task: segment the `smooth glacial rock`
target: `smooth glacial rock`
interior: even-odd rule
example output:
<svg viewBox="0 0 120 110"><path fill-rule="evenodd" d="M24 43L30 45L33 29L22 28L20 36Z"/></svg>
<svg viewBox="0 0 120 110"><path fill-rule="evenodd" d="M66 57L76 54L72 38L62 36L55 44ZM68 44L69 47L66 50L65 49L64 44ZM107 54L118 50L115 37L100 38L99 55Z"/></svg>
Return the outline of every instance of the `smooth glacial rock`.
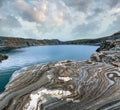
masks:
<svg viewBox="0 0 120 110"><path fill-rule="evenodd" d="M13 75L9 83L6 87L5 91L0 95L0 110L105 110L113 110L119 108L120 108L120 67L117 67L109 64L84 61L86 62L72 61L61 61L54 63L50 63L42 65L38 65L22 69L13 74Z"/></svg>

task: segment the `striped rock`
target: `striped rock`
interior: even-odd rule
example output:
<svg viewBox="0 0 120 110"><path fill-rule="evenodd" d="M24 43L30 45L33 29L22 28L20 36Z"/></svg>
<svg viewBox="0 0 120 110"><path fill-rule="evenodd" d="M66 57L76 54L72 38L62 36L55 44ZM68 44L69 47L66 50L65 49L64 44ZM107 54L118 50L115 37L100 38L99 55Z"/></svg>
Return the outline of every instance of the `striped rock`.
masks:
<svg viewBox="0 0 120 110"><path fill-rule="evenodd" d="M24 68L14 73L9 83L6 87L5 91L0 95L0 110L120 110L120 67L117 66L104 63L92 62L86 61L82 62L78 61L60 61L58 62L45 64L43 65L37 65L30 67Z"/></svg>

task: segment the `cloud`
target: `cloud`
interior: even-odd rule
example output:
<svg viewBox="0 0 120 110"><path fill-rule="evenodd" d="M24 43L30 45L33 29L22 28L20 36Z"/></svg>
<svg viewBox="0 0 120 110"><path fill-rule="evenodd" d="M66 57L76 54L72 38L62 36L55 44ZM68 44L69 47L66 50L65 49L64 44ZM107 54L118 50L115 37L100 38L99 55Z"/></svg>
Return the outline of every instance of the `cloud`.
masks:
<svg viewBox="0 0 120 110"><path fill-rule="evenodd" d="M90 38L91 37L95 37L97 33L97 31L99 27L100 26L95 23L97 22L90 22L87 24L78 25L72 30L71 34L74 33L73 36L74 37L78 39L83 38L84 40L85 37ZM85 31L86 29L86 33Z"/></svg>
<svg viewBox="0 0 120 110"><path fill-rule="evenodd" d="M10 15L6 15L8 16L0 16L0 34L4 36L14 36L12 35L17 36L16 30L18 29L18 31L21 27L21 25L17 19L17 18L14 17Z"/></svg>
<svg viewBox="0 0 120 110"><path fill-rule="evenodd" d="M1 35L19 36L23 37L32 38L37 38L41 39L41 38L45 39L49 38L54 39L58 38L61 40L77 39L82 38L98 37L102 36L107 35L112 32L116 32L115 30L119 30L117 22L118 24L120 21L120 1L118 0L0 0L0 26L1 24L0 31Z"/></svg>
<svg viewBox="0 0 120 110"><path fill-rule="evenodd" d="M14 28L21 27L21 26L17 19L14 17L10 15L6 16L1 16L0 19L0 26L2 27L6 26L8 28Z"/></svg>
<svg viewBox="0 0 120 110"><path fill-rule="evenodd" d="M101 36L111 35L116 32L120 31L120 24L119 26L120 22L120 15L119 15L116 20L114 20L113 24L109 26L107 30L105 32L101 33Z"/></svg>
<svg viewBox="0 0 120 110"><path fill-rule="evenodd" d="M40 23L45 21L46 19L46 14L45 16L47 9L47 2L38 2L39 8L38 6L34 6L34 3L32 7L29 3L28 3L23 0L19 0L13 3L15 4L12 6L14 6L14 10L25 20L27 20L31 22L36 22Z"/></svg>
<svg viewBox="0 0 120 110"><path fill-rule="evenodd" d="M62 25L64 17L64 16L63 12L58 13L57 15L53 16L53 20L55 21L57 26L58 26Z"/></svg>
<svg viewBox="0 0 120 110"><path fill-rule="evenodd" d="M118 0L102 0L102 2L106 2L104 3L110 7L108 8L112 8L118 5L120 6L120 1Z"/></svg>
<svg viewBox="0 0 120 110"><path fill-rule="evenodd" d="M61 0L69 7L71 7L79 11L83 11L84 12L88 11L89 8L93 8L90 6L93 4L93 0L75 0L77 1L71 0Z"/></svg>
<svg viewBox="0 0 120 110"><path fill-rule="evenodd" d="M0 8L2 5L3 1L0 1Z"/></svg>
<svg viewBox="0 0 120 110"><path fill-rule="evenodd" d="M0 0L0 6L1 8L4 2L4 0Z"/></svg>

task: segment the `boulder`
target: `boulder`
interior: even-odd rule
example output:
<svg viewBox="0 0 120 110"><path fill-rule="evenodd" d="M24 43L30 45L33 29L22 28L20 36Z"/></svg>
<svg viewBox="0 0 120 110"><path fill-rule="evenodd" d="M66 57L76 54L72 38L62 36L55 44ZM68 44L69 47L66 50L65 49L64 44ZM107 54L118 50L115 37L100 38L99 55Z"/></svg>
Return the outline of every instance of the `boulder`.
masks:
<svg viewBox="0 0 120 110"><path fill-rule="evenodd" d="M4 60L8 59L8 56L3 54L0 54L0 63L3 59Z"/></svg>

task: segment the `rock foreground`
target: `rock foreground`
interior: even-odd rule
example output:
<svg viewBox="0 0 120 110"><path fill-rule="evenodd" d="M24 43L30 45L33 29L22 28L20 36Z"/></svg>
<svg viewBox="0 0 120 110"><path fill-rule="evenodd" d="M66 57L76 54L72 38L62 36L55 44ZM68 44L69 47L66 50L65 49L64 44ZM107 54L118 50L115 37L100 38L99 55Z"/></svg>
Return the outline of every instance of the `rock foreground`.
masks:
<svg viewBox="0 0 120 110"><path fill-rule="evenodd" d="M24 68L20 70L13 74L13 76L10 81L5 90L0 96L0 110L120 110L120 41L115 42L115 46L103 51L98 52L91 56L91 57L90 61L82 61L84 62L76 61L62 61L40 65L36 65L31 67Z"/></svg>

